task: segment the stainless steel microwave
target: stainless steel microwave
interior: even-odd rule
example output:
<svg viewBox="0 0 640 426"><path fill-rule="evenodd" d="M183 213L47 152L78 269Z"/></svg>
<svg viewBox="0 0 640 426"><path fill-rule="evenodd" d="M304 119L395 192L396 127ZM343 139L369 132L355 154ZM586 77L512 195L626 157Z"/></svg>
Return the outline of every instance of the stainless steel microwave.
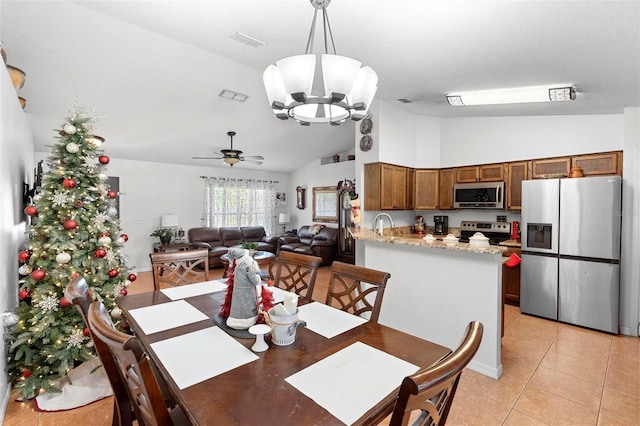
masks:
<svg viewBox="0 0 640 426"><path fill-rule="evenodd" d="M504 200L505 182L476 182L472 183L454 184L454 208L492 209L504 209Z"/></svg>

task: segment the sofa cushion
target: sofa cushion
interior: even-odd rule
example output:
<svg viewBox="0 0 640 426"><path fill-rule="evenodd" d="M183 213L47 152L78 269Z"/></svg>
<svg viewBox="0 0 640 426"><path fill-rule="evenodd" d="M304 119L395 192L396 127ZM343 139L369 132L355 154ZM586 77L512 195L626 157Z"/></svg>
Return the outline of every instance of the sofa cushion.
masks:
<svg viewBox="0 0 640 426"><path fill-rule="evenodd" d="M266 236L265 228L261 226L249 226L247 227L240 227L240 232L241 230L242 237L245 242L257 242L262 241L262 238Z"/></svg>
<svg viewBox="0 0 640 426"><path fill-rule="evenodd" d="M311 245L311 244L313 240L314 236L309 230L310 226L302 226L298 231L298 236L297 234L300 243L307 245Z"/></svg>
<svg viewBox="0 0 640 426"><path fill-rule="evenodd" d="M224 245L218 228L204 227L198 228L192 228L188 230L188 237L190 242L205 242L213 247L218 246L222 246Z"/></svg>
<svg viewBox="0 0 640 426"><path fill-rule="evenodd" d="M219 229L222 240L224 246L231 247L237 245L242 244L243 240L241 229L237 227L220 227Z"/></svg>

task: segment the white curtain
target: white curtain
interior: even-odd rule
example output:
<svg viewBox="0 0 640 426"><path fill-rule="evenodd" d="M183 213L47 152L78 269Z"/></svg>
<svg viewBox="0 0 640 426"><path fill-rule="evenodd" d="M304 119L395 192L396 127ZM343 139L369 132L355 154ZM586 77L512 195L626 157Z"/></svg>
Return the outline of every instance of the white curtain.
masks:
<svg viewBox="0 0 640 426"><path fill-rule="evenodd" d="M233 227L262 225L268 235L274 233L276 224L275 213L276 192L274 189L275 181L266 181L260 180L205 177L205 190L202 226L209 227L234 226Z"/></svg>

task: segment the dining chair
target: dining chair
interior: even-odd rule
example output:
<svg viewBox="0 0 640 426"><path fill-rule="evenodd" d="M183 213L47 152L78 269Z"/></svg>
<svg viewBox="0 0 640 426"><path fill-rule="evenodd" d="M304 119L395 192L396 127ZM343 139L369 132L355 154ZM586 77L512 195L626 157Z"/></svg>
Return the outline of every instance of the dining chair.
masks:
<svg viewBox="0 0 640 426"><path fill-rule="evenodd" d="M101 302L96 301L90 305L88 315L89 327L93 336L105 344L109 349L111 354L128 390L131 404L140 425L186 425L190 423L181 409L177 406L169 411L166 405L158 382L154 373L153 363L139 339L135 337L116 330L106 309Z"/></svg>
<svg viewBox="0 0 640 426"><path fill-rule="evenodd" d="M209 256L208 249L203 248L189 250L168 252L149 253L152 265L154 284L154 290L160 290L161 288L172 287L195 283L209 280Z"/></svg>
<svg viewBox="0 0 640 426"><path fill-rule="evenodd" d="M291 252L281 251L276 261L276 271L274 281L275 286L284 290L292 292L304 297L311 299L313 292L318 269L323 259L316 256L302 254Z"/></svg>
<svg viewBox="0 0 640 426"><path fill-rule="evenodd" d="M387 280L391 277L389 273L346 263L335 261L332 264L329 285L326 300L327 305L336 307L357 316L363 316L365 312L370 312L369 321L377 324ZM373 304L370 299L375 296Z"/></svg>
<svg viewBox="0 0 640 426"><path fill-rule="evenodd" d="M404 378L401 384L390 421L389 426L395 426L412 424L427 425L444 425L447 419L462 372L475 355L481 343L483 332L483 326L480 322L474 321L468 324L461 343L456 350L432 366L422 369L413 375Z"/></svg>
<svg viewBox="0 0 640 426"><path fill-rule="evenodd" d="M97 353L110 383L114 396L114 408L112 422L112 426L127 426L133 424L134 416L128 393L125 385L118 368L111 354L109 347L102 341L91 336ZM93 301L87 282L83 277L79 276L71 280L67 285L65 289L65 297L75 305L84 318L87 327L89 327L88 318L89 307Z"/></svg>

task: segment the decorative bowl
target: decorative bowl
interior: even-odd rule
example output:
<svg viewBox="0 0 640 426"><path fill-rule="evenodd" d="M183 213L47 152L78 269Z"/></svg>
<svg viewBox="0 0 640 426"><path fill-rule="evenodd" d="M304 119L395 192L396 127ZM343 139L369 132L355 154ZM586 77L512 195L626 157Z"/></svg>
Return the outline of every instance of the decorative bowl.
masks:
<svg viewBox="0 0 640 426"><path fill-rule="evenodd" d="M491 244L489 244L489 239L480 232L476 232L473 236L469 238L469 243L471 247L487 247Z"/></svg>
<svg viewBox="0 0 640 426"><path fill-rule="evenodd" d="M444 243L450 244L454 244L458 242L460 240L452 234L448 234L443 240Z"/></svg>

